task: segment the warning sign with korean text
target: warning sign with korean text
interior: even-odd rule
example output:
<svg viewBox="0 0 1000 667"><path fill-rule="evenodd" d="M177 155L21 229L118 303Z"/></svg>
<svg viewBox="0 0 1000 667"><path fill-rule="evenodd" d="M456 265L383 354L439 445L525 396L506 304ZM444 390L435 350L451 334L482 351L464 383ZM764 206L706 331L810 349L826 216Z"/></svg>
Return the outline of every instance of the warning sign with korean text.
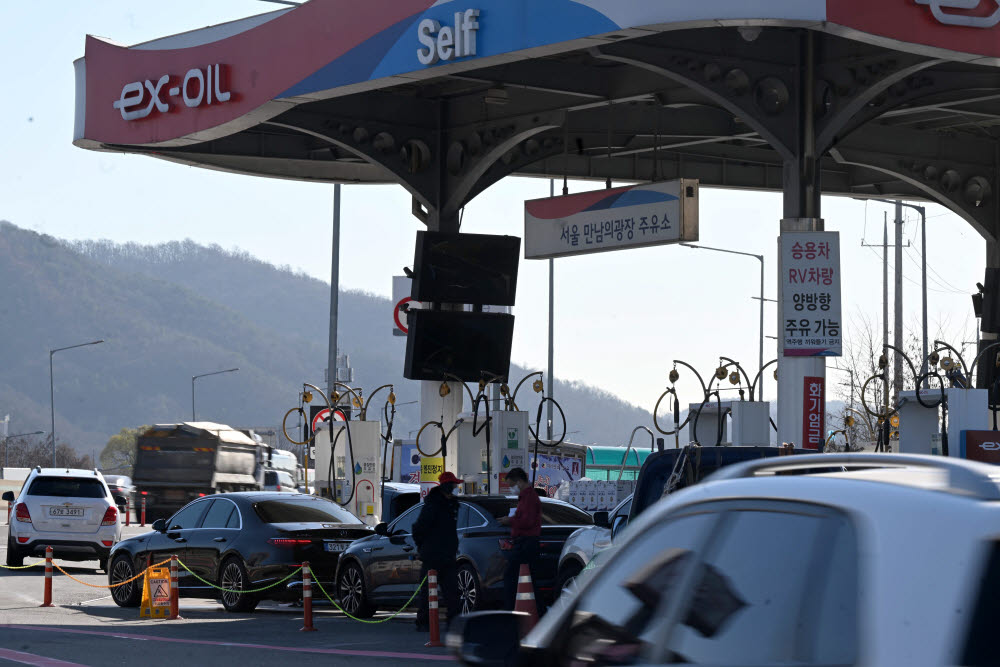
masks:
<svg viewBox="0 0 1000 667"><path fill-rule="evenodd" d="M842 356L841 277L839 249L839 232L785 232L779 238L781 265L781 291L783 356Z"/></svg>

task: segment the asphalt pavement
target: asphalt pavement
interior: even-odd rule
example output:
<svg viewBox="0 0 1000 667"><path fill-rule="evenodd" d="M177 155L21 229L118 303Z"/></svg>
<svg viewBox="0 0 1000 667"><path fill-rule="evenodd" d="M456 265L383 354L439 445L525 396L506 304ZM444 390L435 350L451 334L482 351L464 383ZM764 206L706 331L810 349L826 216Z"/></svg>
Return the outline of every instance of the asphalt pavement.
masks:
<svg viewBox="0 0 1000 667"><path fill-rule="evenodd" d="M274 664L276 660L301 665L323 664L380 665L430 665L453 661L444 649L426 649L427 634L414 631L414 614L408 612L379 624L360 623L317 601L314 617L315 632L299 632L303 624L302 607L263 602L254 613L228 614L217 601L180 599L181 620L139 619L139 610L118 608L109 595L106 574L98 570L97 562L54 561L79 582L56 570L53 581L53 608L41 608L44 578L42 566L19 571L0 568L0 664L25 664L64 667L74 666L211 664L218 667ZM6 526L0 516L0 563L5 562ZM149 529L133 526L123 529L123 537L139 534ZM381 612L373 621L388 617Z"/></svg>

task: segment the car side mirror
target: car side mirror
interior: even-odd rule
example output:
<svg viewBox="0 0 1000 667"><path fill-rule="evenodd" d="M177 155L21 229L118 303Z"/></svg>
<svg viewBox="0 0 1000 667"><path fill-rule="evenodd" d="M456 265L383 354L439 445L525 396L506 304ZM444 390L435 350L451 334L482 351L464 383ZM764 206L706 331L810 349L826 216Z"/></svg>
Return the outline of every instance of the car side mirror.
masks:
<svg viewBox="0 0 1000 667"><path fill-rule="evenodd" d="M610 528L609 515L608 511L596 511L593 516L594 524L600 527L605 528Z"/></svg>
<svg viewBox="0 0 1000 667"><path fill-rule="evenodd" d="M461 664L479 667L515 667L518 663L521 638L526 632L530 616L523 612L497 611L482 611L460 616L453 621L453 630L448 634L447 643Z"/></svg>
<svg viewBox="0 0 1000 667"><path fill-rule="evenodd" d="M121 505L125 505L127 502L126 497L123 495L114 495L114 500L116 504Z"/></svg>
<svg viewBox="0 0 1000 667"><path fill-rule="evenodd" d="M388 524L384 522L379 522L374 528L374 532L378 535L384 536L388 534Z"/></svg>
<svg viewBox="0 0 1000 667"><path fill-rule="evenodd" d="M2 500L9 502L14 502L15 498L13 491L5 491L2 495Z"/></svg>
<svg viewBox="0 0 1000 667"><path fill-rule="evenodd" d="M167 529L167 524L166 520L161 518L153 522L152 527L151 525L152 530L162 533L166 533Z"/></svg>

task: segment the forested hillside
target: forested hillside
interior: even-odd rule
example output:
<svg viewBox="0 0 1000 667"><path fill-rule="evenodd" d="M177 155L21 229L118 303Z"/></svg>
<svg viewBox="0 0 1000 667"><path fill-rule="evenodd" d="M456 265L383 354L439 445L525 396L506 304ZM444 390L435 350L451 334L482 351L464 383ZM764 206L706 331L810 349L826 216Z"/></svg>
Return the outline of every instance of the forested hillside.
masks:
<svg viewBox="0 0 1000 667"><path fill-rule="evenodd" d="M54 357L56 428L59 438L87 453L124 427L191 418L191 375L239 366L240 372L197 381L198 418L238 425L274 425L292 404L302 380L322 383L326 361L328 284L266 263L248 255L184 241L152 246L97 241L71 244L0 221L0 415L11 414L11 431L49 430L48 353L50 349L103 338L106 343L58 353ZM391 301L361 292L341 292L339 336L341 351L350 355L357 385L370 388L386 382L395 383L400 404L418 399L417 385L402 379L404 340L390 335ZM597 389L578 384L557 382L556 395L565 407L574 441L619 444L637 423L650 423L649 414ZM400 406L395 433L403 437L419 426L417 405ZM514 366L510 374L517 380L528 371Z"/></svg>

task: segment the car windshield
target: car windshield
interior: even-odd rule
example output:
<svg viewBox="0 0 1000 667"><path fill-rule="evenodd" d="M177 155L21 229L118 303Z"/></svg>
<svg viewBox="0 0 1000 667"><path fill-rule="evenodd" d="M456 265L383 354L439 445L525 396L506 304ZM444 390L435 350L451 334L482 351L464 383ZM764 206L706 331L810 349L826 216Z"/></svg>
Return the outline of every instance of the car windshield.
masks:
<svg viewBox="0 0 1000 667"><path fill-rule="evenodd" d="M84 478L40 476L34 479L28 490L28 495L33 496L92 498L107 498L107 493L103 484L97 479Z"/></svg>
<svg viewBox="0 0 1000 667"><path fill-rule="evenodd" d="M261 520L267 523L308 523L312 522L331 523L362 524L360 520L332 501L320 498L309 497L270 500L257 502L253 506L256 513Z"/></svg>
<svg viewBox="0 0 1000 667"><path fill-rule="evenodd" d="M554 502L546 502L542 501L542 525L593 525L593 519L588 513L573 506ZM483 509L495 519L510 515L510 510L517 507L517 498L470 498L467 499Z"/></svg>

